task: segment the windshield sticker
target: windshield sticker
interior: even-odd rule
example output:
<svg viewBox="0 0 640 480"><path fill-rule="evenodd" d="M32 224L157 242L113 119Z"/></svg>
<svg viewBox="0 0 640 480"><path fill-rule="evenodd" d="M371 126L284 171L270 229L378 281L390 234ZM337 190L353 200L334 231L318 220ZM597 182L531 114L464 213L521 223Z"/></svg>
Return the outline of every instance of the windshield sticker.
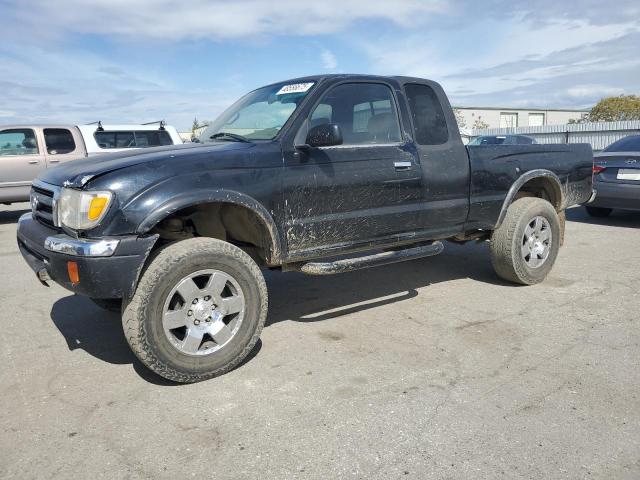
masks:
<svg viewBox="0 0 640 480"><path fill-rule="evenodd" d="M309 83L303 83L291 84L283 86L276 94L277 95L289 94L294 93L303 93L308 91L315 83L311 82Z"/></svg>

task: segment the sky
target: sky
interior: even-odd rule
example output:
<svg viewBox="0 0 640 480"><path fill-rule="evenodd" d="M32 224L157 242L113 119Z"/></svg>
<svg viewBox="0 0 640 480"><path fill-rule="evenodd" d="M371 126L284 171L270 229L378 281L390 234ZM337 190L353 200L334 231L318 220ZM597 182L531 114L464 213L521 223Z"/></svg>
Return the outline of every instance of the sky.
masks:
<svg viewBox="0 0 640 480"><path fill-rule="evenodd" d="M210 120L243 94L262 85L299 76L328 73L358 73L417 76L440 81L455 106L567 108L589 108L602 97L623 94L640 94L640 0L458 0L318 0L238 0L234 1L202 0L0 0L0 124L21 123L140 123L163 119L183 131L190 130L193 119Z"/></svg>

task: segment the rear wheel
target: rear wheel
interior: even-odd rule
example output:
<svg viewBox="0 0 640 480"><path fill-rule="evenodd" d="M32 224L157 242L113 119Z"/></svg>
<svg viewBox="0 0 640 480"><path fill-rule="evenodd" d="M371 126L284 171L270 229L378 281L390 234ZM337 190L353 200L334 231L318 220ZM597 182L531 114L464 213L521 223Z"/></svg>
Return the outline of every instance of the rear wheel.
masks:
<svg viewBox="0 0 640 480"><path fill-rule="evenodd" d="M491 234L491 258L494 269L499 276L508 281L525 285L532 285L543 281L553 266L558 253L561 237L561 229L558 215L554 208L548 201L539 198L525 197L517 200L510 205L502 225Z"/></svg>
<svg viewBox="0 0 640 480"><path fill-rule="evenodd" d="M267 308L267 289L260 268L244 251L226 242L208 238L194 238L172 244L161 251L152 261L143 274L133 297L123 310L123 325L126 337L134 353L149 368L163 377L179 382L192 382L207 379L224 373L235 367L251 351L258 339L266 318Z"/></svg>
<svg viewBox="0 0 640 480"><path fill-rule="evenodd" d="M590 216L595 217L602 218L607 217L612 213L612 209L609 208L595 207L588 206L584 208L586 208L587 212Z"/></svg>

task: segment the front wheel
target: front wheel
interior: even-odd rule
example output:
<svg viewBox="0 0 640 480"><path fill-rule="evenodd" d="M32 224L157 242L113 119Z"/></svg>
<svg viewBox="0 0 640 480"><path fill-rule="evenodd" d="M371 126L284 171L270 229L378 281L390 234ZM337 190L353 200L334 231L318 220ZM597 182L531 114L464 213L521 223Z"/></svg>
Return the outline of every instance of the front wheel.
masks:
<svg viewBox="0 0 640 480"><path fill-rule="evenodd" d="M491 258L494 269L500 277L511 282L526 285L530 285L542 282L550 271L556 259L561 241L561 228L558 214L549 202L539 198L525 197L517 200L509 206L504 220L500 227L493 232L491 238Z"/></svg>
<svg viewBox="0 0 640 480"><path fill-rule="evenodd" d="M167 379L184 383L199 381L225 373L239 364L253 348L258 339L266 318L267 310L267 291L265 282L259 267L244 251L226 242L208 238L195 238L176 242L163 249L152 261L143 274L134 295L123 311L123 325L126 337L134 353L147 367Z"/></svg>

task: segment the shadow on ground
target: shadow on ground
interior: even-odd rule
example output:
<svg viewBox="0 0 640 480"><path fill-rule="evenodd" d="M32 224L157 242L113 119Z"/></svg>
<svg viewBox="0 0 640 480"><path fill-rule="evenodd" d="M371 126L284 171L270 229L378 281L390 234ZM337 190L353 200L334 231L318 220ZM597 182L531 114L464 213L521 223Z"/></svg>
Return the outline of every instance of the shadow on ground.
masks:
<svg viewBox="0 0 640 480"><path fill-rule="evenodd" d="M640 212L631 211L615 210L612 212L610 216L602 218L595 217L591 217L583 207L577 207L566 210L566 215L567 221L606 226L629 228L640 228Z"/></svg>
<svg viewBox="0 0 640 480"><path fill-rule="evenodd" d="M121 318L119 314L106 311L98 307L87 298L75 295L70 295L55 302L51 311L51 319L66 340L69 350L81 349L94 357L111 364L132 364L134 369L139 376L150 383L163 386L175 386L179 384L160 377L145 367L135 356L130 349L122 329ZM240 368L258 354L262 344L260 339L252 351L237 368Z"/></svg>
<svg viewBox="0 0 640 480"><path fill-rule="evenodd" d="M4 211L0 210L0 225L10 224L13 223L17 223L19 217L25 213L31 211L27 209L21 210L12 210Z"/></svg>
<svg viewBox="0 0 640 480"><path fill-rule="evenodd" d="M299 273L266 272L270 307L267 326L283 321L314 322L326 320L402 301L416 297L419 289L429 285L464 278L500 285L516 286L500 281L491 268L487 243L462 246L446 243L444 252L439 256L332 276L318 277L307 276ZM70 350L82 349L91 355L106 362L116 364L132 364L136 372L144 379L154 384L170 386L176 384L155 375L140 363L130 350L122 329L119 315L101 309L88 299L80 296L71 295L57 301L52 308L51 319L65 338ZM253 351L237 369L258 354L262 345L259 341Z"/></svg>

